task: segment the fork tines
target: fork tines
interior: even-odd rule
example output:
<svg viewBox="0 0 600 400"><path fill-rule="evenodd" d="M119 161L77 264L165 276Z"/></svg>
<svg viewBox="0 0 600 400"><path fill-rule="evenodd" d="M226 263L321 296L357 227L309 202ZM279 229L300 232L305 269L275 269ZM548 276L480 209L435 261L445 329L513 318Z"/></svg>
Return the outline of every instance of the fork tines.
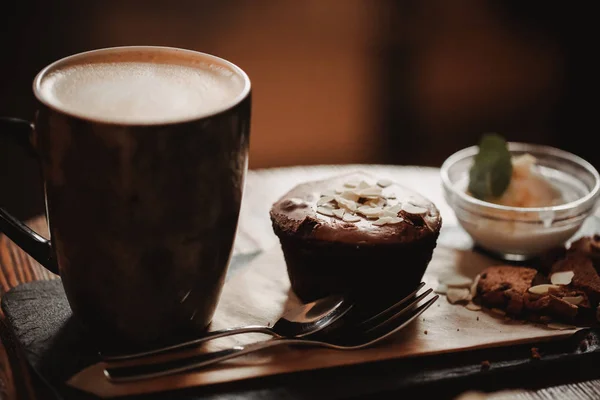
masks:
<svg viewBox="0 0 600 400"><path fill-rule="evenodd" d="M430 287L420 292L425 287L425 283L421 282L412 292L400 300L387 307L382 311L371 311L368 306L362 308L358 316L349 317L347 322L342 326L338 327L335 332L329 331L324 339L337 343L351 343L355 341L364 340L365 336L372 337L379 336L389 330L393 330L398 326L402 324L406 324L411 321L436 301L439 296L436 295L430 298L424 303L420 305L433 291Z"/></svg>

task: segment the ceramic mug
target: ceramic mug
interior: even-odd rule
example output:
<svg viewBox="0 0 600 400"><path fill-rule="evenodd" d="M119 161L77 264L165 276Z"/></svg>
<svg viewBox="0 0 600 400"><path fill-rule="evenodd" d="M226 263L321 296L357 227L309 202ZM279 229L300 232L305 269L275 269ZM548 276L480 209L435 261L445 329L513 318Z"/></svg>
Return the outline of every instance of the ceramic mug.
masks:
<svg viewBox="0 0 600 400"><path fill-rule="evenodd" d="M102 347L144 347L175 341L203 331L210 323L220 296L233 246L247 168L251 110L251 84L246 72L230 62L214 56L188 50L163 47L136 46L101 49L74 55L54 62L38 73L32 85L38 108L33 123L3 118L0 133L32 145L40 160L44 183L47 218L51 240L46 240L0 208L0 230L48 270L59 274L73 314L99 339ZM64 105L53 97L65 95L45 88L47 80L60 78L60 85L73 89L87 78L75 70L97 64L120 67L120 61L150 69L147 83L154 83L154 66L197 68L201 74L211 70L236 79L240 90L224 97L210 110L198 103L198 113L188 102L174 108L171 116L145 118L143 114L129 121L122 107L114 108L123 119L114 118L100 107L81 111L76 102ZM189 88L191 80L180 85L161 81L162 95L176 96ZM106 95L95 88L77 94L93 104L105 100L93 96ZM110 90L133 90L127 82ZM145 96L153 95L146 85L141 85ZM95 75L102 87L102 73ZM203 99L212 102L211 91ZM111 93L119 99L122 93Z"/></svg>

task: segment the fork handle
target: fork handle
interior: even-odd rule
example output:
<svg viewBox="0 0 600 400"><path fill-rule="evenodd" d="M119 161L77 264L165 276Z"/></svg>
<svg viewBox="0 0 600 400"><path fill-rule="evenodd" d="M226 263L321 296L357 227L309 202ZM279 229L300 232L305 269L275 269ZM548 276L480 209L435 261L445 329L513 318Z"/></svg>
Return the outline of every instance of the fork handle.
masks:
<svg viewBox="0 0 600 400"><path fill-rule="evenodd" d="M264 349L281 345L299 344L304 345L322 345L322 343L303 340L280 338L254 343L244 346L237 346L228 349L196 355L189 357L162 362L150 364L126 366L108 367L104 368L104 374L111 382L127 382L160 377L188 371L218 363L230 359L247 354L259 351Z"/></svg>
<svg viewBox="0 0 600 400"><path fill-rule="evenodd" d="M223 337L247 333L261 333L268 334L272 336L279 336L270 328L265 326L255 325L250 325L242 327L234 328L229 328L205 333L204 335L196 339L164 347L136 353L113 355L102 355L102 359L106 361L114 361L135 359L166 353L177 350L193 347L201 344L207 341Z"/></svg>

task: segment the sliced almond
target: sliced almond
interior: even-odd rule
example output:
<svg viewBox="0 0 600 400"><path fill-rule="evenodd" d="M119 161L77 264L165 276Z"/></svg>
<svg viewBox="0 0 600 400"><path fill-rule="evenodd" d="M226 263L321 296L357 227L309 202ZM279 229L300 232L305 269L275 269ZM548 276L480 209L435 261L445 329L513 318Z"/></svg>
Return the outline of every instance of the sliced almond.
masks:
<svg viewBox="0 0 600 400"><path fill-rule="evenodd" d="M448 287L461 288L468 288L472 285L473 281L472 279L465 276L457 275L453 275L443 279L443 283L445 283ZM470 294L470 289L469 292Z"/></svg>
<svg viewBox="0 0 600 400"><path fill-rule="evenodd" d="M357 203L351 200L349 200L340 196L335 196L335 200L340 208L343 208L351 212L353 212L357 210Z"/></svg>
<svg viewBox="0 0 600 400"><path fill-rule="evenodd" d="M356 188L358 186L359 182L353 181L348 181L343 184L344 187L351 188Z"/></svg>
<svg viewBox="0 0 600 400"><path fill-rule="evenodd" d="M376 201L376 205L382 207L387 207L388 205L388 203L386 199L381 197L379 197ZM371 199L370 201L373 203L376 200Z"/></svg>
<svg viewBox="0 0 600 400"><path fill-rule="evenodd" d="M373 225L380 226L386 225L389 217L381 217L374 221L373 220Z"/></svg>
<svg viewBox="0 0 600 400"><path fill-rule="evenodd" d="M483 308L477 304L473 303L474 302L470 302L464 307L467 309L471 311L479 311Z"/></svg>
<svg viewBox="0 0 600 400"><path fill-rule="evenodd" d="M373 225L377 225L380 226L390 224L397 224L405 220L401 219L403 218L395 217L391 217L385 216L387 217L381 217L377 219L377 220L373 222Z"/></svg>
<svg viewBox="0 0 600 400"><path fill-rule="evenodd" d="M377 185L383 188L390 186L393 182L391 180L387 179L379 179L377 183Z"/></svg>
<svg viewBox="0 0 600 400"><path fill-rule="evenodd" d="M319 206L321 207L317 207L317 213L328 216L334 216L333 209L329 207L325 207Z"/></svg>
<svg viewBox="0 0 600 400"><path fill-rule="evenodd" d="M342 193L347 190L345 188L341 187L342 188L337 188L334 190L334 194L338 194L338 195Z"/></svg>
<svg viewBox="0 0 600 400"><path fill-rule="evenodd" d="M551 275L550 279L552 284L557 285L568 285L571 283L572 279L574 276L574 272L572 271L565 271L561 272L556 272Z"/></svg>
<svg viewBox="0 0 600 400"><path fill-rule="evenodd" d="M385 197L388 199L396 199L396 195L394 193L391 193Z"/></svg>
<svg viewBox="0 0 600 400"><path fill-rule="evenodd" d="M576 329L577 327L572 325L564 324L555 322L553 323L548 323L546 326L551 329L560 330L569 330Z"/></svg>
<svg viewBox="0 0 600 400"><path fill-rule="evenodd" d="M393 212L397 214L402 210L402 206L401 204L398 204L391 206L385 209L391 212Z"/></svg>
<svg viewBox="0 0 600 400"><path fill-rule="evenodd" d="M551 284L543 284L539 285L533 286L528 289L528 292L534 294L538 295L542 295L547 294L550 289L559 289L559 286Z"/></svg>
<svg viewBox="0 0 600 400"><path fill-rule="evenodd" d="M453 304L464 301L468 301L471 299L469 290L465 288L448 288L446 295L447 298L450 303Z"/></svg>
<svg viewBox="0 0 600 400"><path fill-rule="evenodd" d="M345 210L341 209L333 209L333 211L332 211L335 216L341 219L342 219L345 213Z"/></svg>
<svg viewBox="0 0 600 400"><path fill-rule="evenodd" d="M301 205L305 203L303 199L299 198L289 198L288 200L294 205L299 206L297 205Z"/></svg>
<svg viewBox="0 0 600 400"><path fill-rule="evenodd" d="M377 197L381 196L381 188L377 186L370 186L370 187L354 191L360 197L370 198Z"/></svg>
<svg viewBox="0 0 600 400"><path fill-rule="evenodd" d="M357 222L361 220L362 219L358 216L347 212L342 216L343 221L350 222Z"/></svg>
<svg viewBox="0 0 600 400"><path fill-rule="evenodd" d="M372 207L378 207L385 208L385 207L387 203L385 199L381 198L376 198L370 199L364 203L364 205Z"/></svg>
<svg viewBox="0 0 600 400"><path fill-rule="evenodd" d="M347 190L343 192L339 195L343 198L356 202L359 200L359 196L353 191L349 191Z"/></svg>
<svg viewBox="0 0 600 400"><path fill-rule="evenodd" d="M402 209L406 212L410 214L414 214L419 215L425 214L429 211L428 210L427 208L417 206L410 203L406 203L402 205Z"/></svg>
<svg viewBox="0 0 600 400"><path fill-rule="evenodd" d="M320 194L320 197L330 196L333 197L337 194L336 193L334 190L326 190Z"/></svg>
<svg viewBox="0 0 600 400"><path fill-rule="evenodd" d="M582 296L567 296L560 298L564 301L574 305L578 305L582 303L584 299L584 297Z"/></svg>
<svg viewBox="0 0 600 400"><path fill-rule="evenodd" d="M472 284L470 289L471 295L474 298L477 294L477 289L478 283L480 279L480 274L478 274L475 278Z"/></svg>
<svg viewBox="0 0 600 400"><path fill-rule="evenodd" d="M398 213L396 212L391 211L388 209L384 209L381 216L384 217L398 217Z"/></svg>
<svg viewBox="0 0 600 400"><path fill-rule="evenodd" d="M444 283L439 283L434 292L440 294L447 294L448 289L447 285L443 284Z"/></svg>
<svg viewBox="0 0 600 400"><path fill-rule="evenodd" d="M368 218L380 218L383 212L383 209L380 207L361 206L357 208L357 212L363 215Z"/></svg>
<svg viewBox="0 0 600 400"><path fill-rule="evenodd" d="M506 312L504 310L496 308L493 308L489 310L491 311L491 312L498 315L505 316L506 314Z"/></svg>
<svg viewBox="0 0 600 400"><path fill-rule="evenodd" d="M320 206L324 205L334 200L334 197L332 196L323 196L317 201L317 205Z"/></svg>
<svg viewBox="0 0 600 400"><path fill-rule="evenodd" d="M367 182L363 180L359 182L356 188L360 190L361 189L365 189L370 187L371 185Z"/></svg>

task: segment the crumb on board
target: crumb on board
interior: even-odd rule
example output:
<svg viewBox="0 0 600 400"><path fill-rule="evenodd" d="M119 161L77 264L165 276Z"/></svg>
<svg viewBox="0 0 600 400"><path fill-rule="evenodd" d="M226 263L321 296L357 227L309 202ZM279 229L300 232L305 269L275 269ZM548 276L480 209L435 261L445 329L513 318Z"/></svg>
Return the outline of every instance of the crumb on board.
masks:
<svg viewBox="0 0 600 400"><path fill-rule="evenodd" d="M491 365L489 361L487 360L485 360L481 362L481 369L483 370L487 370L489 369Z"/></svg>
<svg viewBox="0 0 600 400"><path fill-rule="evenodd" d="M457 328L457 332L458 331L461 329Z"/></svg>
<svg viewBox="0 0 600 400"><path fill-rule="evenodd" d="M538 360L542 357L541 356L539 352L539 349L535 347L532 347L531 350L531 358L534 359Z"/></svg>
<svg viewBox="0 0 600 400"><path fill-rule="evenodd" d="M479 321L479 316L477 316L476 320Z"/></svg>
<svg viewBox="0 0 600 400"><path fill-rule="evenodd" d="M428 333L428 331L426 330L424 330L424 334L427 335Z"/></svg>

